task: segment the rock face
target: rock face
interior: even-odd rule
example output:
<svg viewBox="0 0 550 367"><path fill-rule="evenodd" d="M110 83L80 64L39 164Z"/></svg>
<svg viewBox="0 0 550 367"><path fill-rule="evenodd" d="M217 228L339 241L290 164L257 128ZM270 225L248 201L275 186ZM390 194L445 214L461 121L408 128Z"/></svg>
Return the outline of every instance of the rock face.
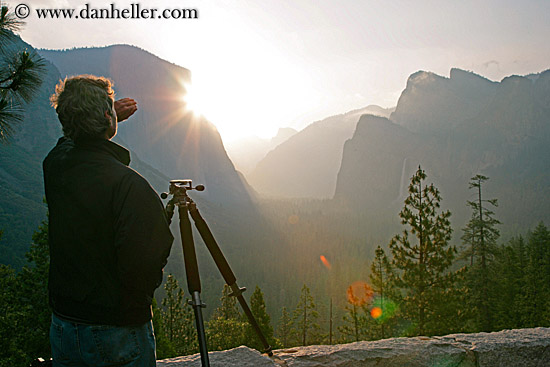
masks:
<svg viewBox="0 0 550 367"><path fill-rule="evenodd" d="M324 366L339 367L395 366L422 367L426 366L451 367L487 367L491 366L508 367L539 367L550 366L550 328L535 328L531 329L507 330L490 333L466 334L455 334L439 337L396 338L369 342L358 342L350 344L300 347L274 351L274 357L270 358L244 346L226 351L209 353L211 366L261 366L318 367ZM169 367L190 366L201 366L200 357L195 355L157 361L157 366Z"/></svg>
<svg viewBox="0 0 550 367"><path fill-rule="evenodd" d="M284 142L271 151L258 163L256 167L247 177L251 185L260 193L275 197L296 198L302 197L317 198L329 198L333 196L336 185L337 174L342 160L342 148L346 140L352 137L359 119L363 114L389 115L390 111L377 106L372 105L343 114L330 117L313 123Z"/></svg>
<svg viewBox="0 0 550 367"><path fill-rule="evenodd" d="M368 211L377 215L395 215L402 207L411 177L420 164L428 176L427 184L432 183L442 192L442 208L451 210L453 226L461 228L471 214L465 203L471 196L468 183L471 177L480 173L491 178L485 192L499 201L498 218L509 228L533 228L537 222L550 220L547 200L550 196L550 160L544 158L550 155L550 70L532 76L510 76L497 83L468 72L452 69L450 79L426 72L417 72L411 76L394 112L388 120L364 116L360 119L353 137L345 143L334 198L355 208L359 213Z"/></svg>

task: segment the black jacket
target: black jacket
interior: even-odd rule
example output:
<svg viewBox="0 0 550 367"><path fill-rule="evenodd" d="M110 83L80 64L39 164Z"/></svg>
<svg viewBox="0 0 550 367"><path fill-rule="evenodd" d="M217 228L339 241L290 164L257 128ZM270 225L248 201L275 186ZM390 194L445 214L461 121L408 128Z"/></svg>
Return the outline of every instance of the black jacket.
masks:
<svg viewBox="0 0 550 367"><path fill-rule="evenodd" d="M126 149L108 140L96 139L76 142L62 137L43 162L46 198L49 210L49 234L50 256L49 291L51 305L54 312L69 319L94 324L126 325L141 324L151 319L151 303L154 291L162 282L162 269L167 261L173 239L162 203L157 194L143 177L129 167L130 155Z"/></svg>

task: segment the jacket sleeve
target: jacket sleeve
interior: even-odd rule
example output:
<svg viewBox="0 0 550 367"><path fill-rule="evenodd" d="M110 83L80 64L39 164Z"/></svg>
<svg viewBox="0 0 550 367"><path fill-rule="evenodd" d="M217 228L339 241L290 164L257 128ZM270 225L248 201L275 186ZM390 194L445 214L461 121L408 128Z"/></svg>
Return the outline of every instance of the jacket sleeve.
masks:
<svg viewBox="0 0 550 367"><path fill-rule="evenodd" d="M119 275L122 286L123 298L130 297L135 301L139 299L150 302L153 292L162 283L162 269L166 265L173 239L163 205L157 194L147 181L135 171L131 171L129 174L125 175L115 193L113 203L115 235L115 242Z"/></svg>

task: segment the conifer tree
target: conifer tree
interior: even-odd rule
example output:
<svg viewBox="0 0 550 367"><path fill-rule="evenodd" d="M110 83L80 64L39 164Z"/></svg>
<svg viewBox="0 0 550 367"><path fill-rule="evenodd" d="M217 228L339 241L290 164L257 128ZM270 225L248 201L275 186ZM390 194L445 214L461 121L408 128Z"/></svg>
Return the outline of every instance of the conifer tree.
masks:
<svg viewBox="0 0 550 367"><path fill-rule="evenodd" d="M167 278L164 288L166 292L166 296L162 301L163 310L162 314L162 318L164 329L164 334L174 349L177 355L185 355L193 353L197 350L197 343L196 330L194 327L194 318L193 311L184 298L184 290L179 286L178 282L174 276L170 274Z"/></svg>
<svg viewBox="0 0 550 367"><path fill-rule="evenodd" d="M292 333L295 337L298 344L305 346L312 340L320 336L320 326L317 321L319 317L314 300L310 293L310 289L304 284L301 293L299 302L293 314L293 326Z"/></svg>
<svg viewBox="0 0 550 367"><path fill-rule="evenodd" d="M49 268L48 224L45 220L33 235L33 242L26 256L28 263L18 274L10 266L0 265L0 284L2 291L2 297L0 297L0 367L26 365L35 358L41 356L47 358L50 354L49 331L50 327L51 313L48 303L48 292L47 287Z"/></svg>
<svg viewBox="0 0 550 367"><path fill-rule="evenodd" d="M526 294L523 304L524 322L523 327L531 327L550 326L550 245L550 233L545 225L541 222L529 236L527 250L528 262L525 281Z"/></svg>
<svg viewBox="0 0 550 367"><path fill-rule="evenodd" d="M21 313L19 309L20 304L16 294L17 283L15 270L9 266L0 263L0 288L2 291L2 295L0 298L0 367L6 367L20 365L26 362L26 353L21 349L17 336L19 332L18 327L18 321L21 317Z"/></svg>
<svg viewBox="0 0 550 367"><path fill-rule="evenodd" d="M452 231L449 219L451 215L450 211L439 212L441 197L439 191L433 184L424 185L426 175L420 166L412 178L408 189L409 194L405 201L403 209L399 214L402 224L408 227L401 235L397 235L391 240L389 245L393 256L392 264L396 269L396 285L403 291L402 309L404 316L413 323L410 331L411 335L444 333L448 331L455 311L448 302L454 295L454 287L457 274L450 272L449 268L453 262L456 251L455 247L449 245Z"/></svg>
<svg viewBox="0 0 550 367"><path fill-rule="evenodd" d="M346 313L343 315L342 320L343 324L338 327L338 329L342 336L343 342L354 342L366 339L366 326L367 322L365 314L363 308L359 307L348 299L348 303L345 308Z"/></svg>
<svg viewBox="0 0 550 367"><path fill-rule="evenodd" d="M526 301L528 299L526 283L528 264L527 248L522 235L511 239L508 244L499 249L495 258L495 272L498 276L495 289L495 293L499 295L492 306L495 314L494 330L519 328L524 327L525 313L525 309L529 307Z"/></svg>
<svg viewBox="0 0 550 367"><path fill-rule="evenodd" d="M263 293L257 285L255 290L251 296L250 301L250 308L264 336L270 345L273 346L274 342L273 333L273 328L271 325L271 320L269 315L267 312ZM248 321L248 320L243 314L243 321L246 325L245 334L246 345L262 352L264 347L256 333Z"/></svg>
<svg viewBox="0 0 550 367"><path fill-rule="evenodd" d="M25 50L15 50L12 44L16 38L13 32L19 30L23 23L20 21L9 11L7 6L0 4L0 143L5 143L13 133L15 125L23 119L23 102L29 102L42 82L41 75L45 69L45 61L36 53Z"/></svg>
<svg viewBox="0 0 550 367"><path fill-rule="evenodd" d="M166 335L166 332L163 320L162 310L158 306L157 300L153 296L152 305L152 311L153 315L152 319L156 342L156 355L157 359L163 359L167 358L176 357L177 353L174 347Z"/></svg>
<svg viewBox="0 0 550 367"><path fill-rule="evenodd" d="M292 321L286 307L282 307L281 316L279 320L279 325L277 331L277 336L283 348L287 348L287 347L291 346L290 341L291 335Z"/></svg>
<svg viewBox="0 0 550 367"><path fill-rule="evenodd" d="M496 297L490 291L495 288L495 281L490 274L490 270L497 248L497 241L499 237L499 231L496 226L501 223L494 217L494 213L485 203L495 207L499 206L497 199L483 200L482 191L482 185L489 178L482 175L476 175L470 180L469 188L476 190L477 200L468 201L467 205L472 209L472 215L466 227L463 229L464 233L462 237L463 242L466 248L462 256L469 256L470 262L466 275L466 283L469 290L469 309L474 317L476 331L493 331L493 305Z"/></svg>
<svg viewBox="0 0 550 367"><path fill-rule="evenodd" d="M399 296L394 284L395 276L391 263L380 245L375 251L375 258L371 265L371 273L369 277L371 282L372 290L377 297L371 306L378 308L374 316L376 319L375 330L371 330L372 339L383 339L393 334L393 329L397 315L397 307L396 305L399 300Z"/></svg>
<svg viewBox="0 0 550 367"><path fill-rule="evenodd" d="M26 266L17 274L19 298L25 310L26 316L24 320L25 324L19 324L25 334L21 346L26 351L45 356L50 354L49 334L51 318L51 310L49 306L48 288L49 268L50 258L49 254L48 231L48 222L44 220L32 237L32 243L29 250L25 255L29 265Z"/></svg>
<svg viewBox="0 0 550 367"><path fill-rule="evenodd" d="M245 344L245 331L246 325L237 307L237 301L235 297L231 296L231 290L228 285L224 285L222 296L220 300L221 304L214 312L206 327L207 341L209 350L224 350L233 348Z"/></svg>

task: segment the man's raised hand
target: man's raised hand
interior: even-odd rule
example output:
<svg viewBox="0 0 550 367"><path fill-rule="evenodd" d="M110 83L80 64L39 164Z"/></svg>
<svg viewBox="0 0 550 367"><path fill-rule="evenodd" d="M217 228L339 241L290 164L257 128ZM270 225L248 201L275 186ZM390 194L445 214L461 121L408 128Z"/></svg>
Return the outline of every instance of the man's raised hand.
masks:
<svg viewBox="0 0 550 367"><path fill-rule="evenodd" d="M117 117L118 123L127 119L136 112L137 108L137 103L134 99L130 98L124 98L114 102L114 106Z"/></svg>

